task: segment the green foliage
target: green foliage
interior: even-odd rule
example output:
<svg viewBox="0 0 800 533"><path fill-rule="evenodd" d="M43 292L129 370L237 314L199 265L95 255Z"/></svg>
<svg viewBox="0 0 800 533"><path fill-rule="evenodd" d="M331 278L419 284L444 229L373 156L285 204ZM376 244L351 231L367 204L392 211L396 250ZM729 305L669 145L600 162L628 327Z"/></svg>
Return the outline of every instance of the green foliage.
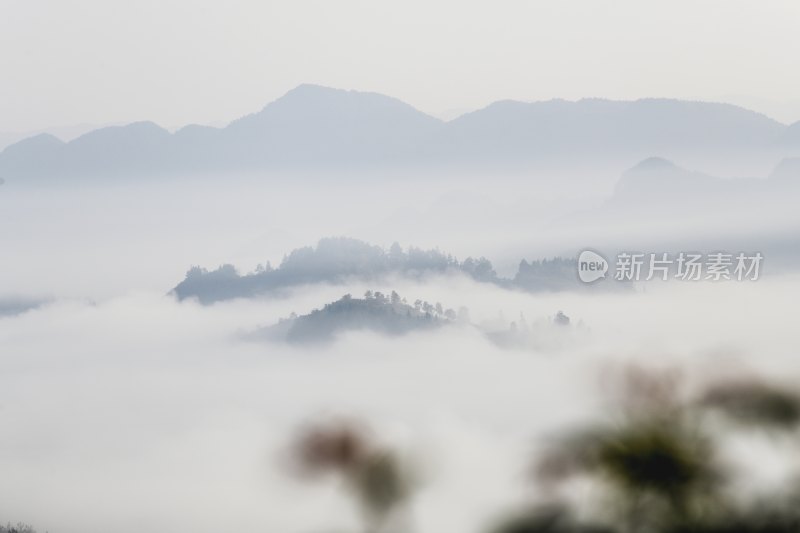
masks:
<svg viewBox="0 0 800 533"><path fill-rule="evenodd" d="M633 492L650 491L671 500L679 507L693 490L713 489L718 477L711 466L711 447L703 438L691 434L677 423L670 425L661 423L639 423L629 425L607 435L599 444L597 452L597 467L615 483Z"/></svg>
<svg viewBox="0 0 800 533"><path fill-rule="evenodd" d="M797 427L800 423L800 394L756 381L750 380L717 385L709 389L702 398L701 403L703 407L715 410L737 423L750 426L760 426L781 429L791 429Z"/></svg>
<svg viewBox="0 0 800 533"><path fill-rule="evenodd" d="M353 489L358 495L361 501L370 521L380 523L391 510L405 500L409 495L411 487L408 477L404 473L398 460L394 454L387 450L378 449L368 454L357 464L352 472L350 479Z"/></svg>
<svg viewBox="0 0 800 533"><path fill-rule="evenodd" d="M601 506L606 514L605 518L622 532L672 533L685 532L769 532L800 531L800 498L789 498L779 492L766 504L753 504L744 507L726 491L726 483L732 472L726 472L716 457L726 435L724 430L709 431L708 414L717 413L752 428L793 429L800 421L800 401L795 393L751 379L709 387L695 401L681 394L679 373L669 372L656 373L633 368L624 373L624 379L613 387L616 393L621 393L622 402L611 422L573 432L561 439L538 462L539 479L550 484L577 475L589 476L601 484L604 502L614 504Z"/></svg>
<svg viewBox="0 0 800 533"><path fill-rule="evenodd" d="M426 330L446 325L456 320L456 313L451 309L445 310L439 302L435 305L425 302L419 301L418 305L411 306L403 302L400 296L394 291L388 296L380 292L367 291L363 299L355 298L348 294L336 301L327 304L304 315L281 320L278 324L264 329L263 333L268 337L295 343L326 342L333 340L339 333L356 330L369 330L389 335L403 335L415 330Z"/></svg>

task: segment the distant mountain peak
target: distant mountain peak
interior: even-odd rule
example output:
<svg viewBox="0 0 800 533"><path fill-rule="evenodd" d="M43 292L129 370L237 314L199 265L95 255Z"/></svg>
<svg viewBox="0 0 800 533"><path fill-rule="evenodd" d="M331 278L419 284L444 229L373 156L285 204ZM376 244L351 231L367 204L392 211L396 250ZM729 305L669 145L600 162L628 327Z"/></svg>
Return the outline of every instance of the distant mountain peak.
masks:
<svg viewBox="0 0 800 533"><path fill-rule="evenodd" d="M410 121L414 123L409 126L421 128L439 125L442 121L424 113L396 98L378 93L334 88L312 84L301 84L265 106L258 112L247 115L231 122L227 129L236 130L266 127L284 127L307 121L306 126L317 130L321 127L325 130L334 130L343 127L356 127L372 122L374 126L383 129L393 125L397 129L399 121ZM408 133L413 137L421 130ZM306 133L302 132L298 135L303 138Z"/></svg>
<svg viewBox="0 0 800 533"><path fill-rule="evenodd" d="M0 153L6 152L10 153L22 150L47 148L64 145L64 141L49 133L42 133L26 138L8 146L4 151Z"/></svg>
<svg viewBox="0 0 800 533"><path fill-rule="evenodd" d="M668 159L656 156L651 156L641 161L627 171L631 173L641 172L664 171L672 171L679 170L678 166Z"/></svg>
<svg viewBox="0 0 800 533"><path fill-rule="evenodd" d="M300 84L272 102L266 105L264 111L274 106L290 102L293 104L312 105L317 102L328 103L338 103L346 101L355 101L359 100L375 102L391 103L399 107L404 107L421 115L425 114L402 101L391 96L375 92L336 88L315 84Z"/></svg>
<svg viewBox="0 0 800 533"><path fill-rule="evenodd" d="M286 93L275 100L267 104L265 108L282 101L320 97L340 96L345 95L351 91L314 84L301 84L286 92Z"/></svg>
<svg viewBox="0 0 800 533"><path fill-rule="evenodd" d="M338 93L357 92L355 91L349 91L345 89L331 87L323 85L310 83L302 83L287 92L286 95L293 94L313 93L317 92L332 93Z"/></svg>
<svg viewBox="0 0 800 533"><path fill-rule="evenodd" d="M74 139L67 144L74 145L81 145L98 141L103 142L110 142L122 139L130 139L134 140L152 137L157 138L166 138L171 136L170 132L151 121L139 121L128 124L116 126L109 126L91 131Z"/></svg>
<svg viewBox="0 0 800 533"><path fill-rule="evenodd" d="M64 144L64 141L53 135L49 133L41 133L30 137L26 140L34 142L47 142L59 144Z"/></svg>

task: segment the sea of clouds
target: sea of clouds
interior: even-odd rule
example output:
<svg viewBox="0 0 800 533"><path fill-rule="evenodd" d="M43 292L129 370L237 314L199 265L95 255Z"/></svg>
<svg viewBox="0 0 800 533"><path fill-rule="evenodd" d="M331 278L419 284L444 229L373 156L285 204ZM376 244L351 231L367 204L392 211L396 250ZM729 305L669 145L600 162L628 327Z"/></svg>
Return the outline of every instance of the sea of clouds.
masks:
<svg viewBox="0 0 800 533"><path fill-rule="evenodd" d="M421 485L411 505L417 533L482 532L507 510L537 497L526 473L538 449L554 435L610 412L606 373L629 363L680 367L695 380L750 372L792 383L800 378L795 303L800 279L767 271L758 282L655 283L622 293L522 293L454 277L299 287L278 298L224 302L208 307L167 294L193 263L212 268L231 261L245 271L324 236L348 235L384 245L438 246L461 257L487 255L503 275L511 275L521 258L543 258L580 246L598 246L605 230L588 219L564 226L568 212L587 207L580 198L536 193L533 184L507 183L481 196L485 183L427 183L424 196L407 182L260 184L216 181L45 188L4 186L0 193L0 238L5 254L0 279L0 443L0 521L25 521L52 533L239 530L296 533L357 530L359 514L335 479L309 485L295 480L286 467L286 449L298 427L310 420L340 415L362 420L383 440L402 451L420 470ZM347 332L329 344L302 346L248 340L248 333L294 313L304 314L348 293L358 296L370 289L469 310L470 322L393 338L364 331ZM730 453L739 460L758 456L758 472L749 478L754 489L781 481L787 465L754 437L735 442ZM523 349L502 349L478 328L506 328L523 317L543 338ZM559 310L572 319L566 330L546 327ZM628 225L646 243L645 224Z"/></svg>

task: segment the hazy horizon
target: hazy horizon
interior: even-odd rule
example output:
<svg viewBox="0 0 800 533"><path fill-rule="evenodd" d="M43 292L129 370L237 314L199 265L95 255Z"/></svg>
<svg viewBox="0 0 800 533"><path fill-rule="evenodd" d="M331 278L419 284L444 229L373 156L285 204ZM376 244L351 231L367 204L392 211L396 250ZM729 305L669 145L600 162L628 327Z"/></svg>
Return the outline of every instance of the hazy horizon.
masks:
<svg viewBox="0 0 800 533"><path fill-rule="evenodd" d="M65 142L69 142L89 132L104 128L142 122L151 122L173 133L187 126L197 125L223 128L237 120L259 111L299 87L306 86L318 86L322 88L354 92L380 94L396 99L427 115L444 122L450 122L463 116L486 108L498 102L511 101L531 104L561 101L571 103L584 101L632 102L644 100L675 100L680 101L730 105L760 114L785 126L789 126L800 121L800 110L797 120L786 121L761 110L732 101L692 99L663 96L642 96L628 99L622 98L610 98L594 96L582 96L571 98L554 97L540 100L512 99L500 98L488 101L485 105L472 108L448 109L437 112L430 112L416 107L391 94L378 93L357 88L334 87L311 83L301 83L286 92L241 115L204 123L190 120L180 124L165 124L151 118L143 117L126 122L109 122L48 125L44 127L22 131L0 131L0 153L7 146L39 134L47 133Z"/></svg>

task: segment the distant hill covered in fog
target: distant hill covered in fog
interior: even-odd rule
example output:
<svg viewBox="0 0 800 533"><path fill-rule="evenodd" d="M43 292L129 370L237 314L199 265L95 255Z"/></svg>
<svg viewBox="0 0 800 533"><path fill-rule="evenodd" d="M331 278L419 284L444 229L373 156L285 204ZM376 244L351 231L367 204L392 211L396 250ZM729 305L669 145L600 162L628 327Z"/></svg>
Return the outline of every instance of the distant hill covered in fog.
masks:
<svg viewBox="0 0 800 533"><path fill-rule="evenodd" d="M454 322L458 315L451 309L444 310L440 304L435 305L418 300L412 305L393 291L389 296L378 292L368 291L363 298L354 298L348 294L339 299L300 317L296 315L280 320L277 324L263 328L252 336L257 339L281 340L293 343L323 342L332 340L336 335L347 331L366 330L388 335L401 335L418 330L433 329Z"/></svg>
<svg viewBox="0 0 800 533"><path fill-rule="evenodd" d="M192 266L184 279L171 291L179 300L194 298L203 304L232 299L275 295L297 286L320 283L344 284L350 281L375 281L391 276L417 279L436 275L455 274L466 276L478 282L494 284L501 287L535 292L548 291L590 289L589 285L581 284L577 279L575 259L556 258L533 261L522 260L515 278L502 278L497 275L490 261L484 257L459 260L438 250L423 250L412 246L405 250L396 243L387 250L352 238L324 238L314 247L299 248L288 254L277 268L267 265L258 267L255 272L242 275L230 263L213 270ZM618 283L610 283L604 289L617 288Z"/></svg>
<svg viewBox="0 0 800 533"><path fill-rule="evenodd" d="M561 311L552 316L529 323L521 313L517 320L508 321L501 315L498 319L476 323L471 322L468 309L462 306L458 311L418 299L411 303L394 291L388 294L375 291L367 291L362 298L356 298L349 294L300 316L294 313L272 325L260 328L243 336L247 339L257 341L267 340L295 344L322 343L334 341L340 334L355 331L368 331L382 335L399 336L418 331L432 330L454 324L471 327L483 334L487 340L502 348L511 349L540 349L546 346L552 347L566 340L577 340L573 335L586 332L583 323L573 328L570 318Z"/></svg>
<svg viewBox="0 0 800 533"><path fill-rule="evenodd" d="M390 275L417 277L454 272L459 272L479 281L495 282L497 277L490 262L484 258L475 259L469 258L460 262L452 256L436 250L426 250L410 247L406 252L396 243L386 252L382 248L351 238L326 238L320 240L316 247L297 248L287 255L276 269L269 265L261 266L253 273L239 275L233 265L224 265L215 270L210 271L195 266L187 272L186 278L172 290L179 299L196 298L202 303L267 294L306 284L323 283L341 284L351 279L369 281Z"/></svg>
<svg viewBox="0 0 800 533"><path fill-rule="evenodd" d="M768 200L785 199L787 194L796 195L800 192L800 158L787 158L781 161L766 178L722 178L683 168L671 161L660 157L651 157L642 161L622 174L615 188L611 202L617 206L627 203L633 205L653 202L671 205L689 202L707 205L709 200L722 201L738 199L753 202L762 197ZM775 209L779 205L773 203Z"/></svg>
<svg viewBox="0 0 800 533"><path fill-rule="evenodd" d="M445 123L396 99L379 94L301 85L257 112L241 118L222 128L191 125L173 134L151 122L101 128L65 143L51 135L41 134L7 147L0 155L0 176L10 180L78 178L107 178L126 175L139 177L177 174L327 169L346 170L391 167L465 168L483 164L499 169L550 160L569 161L594 157L636 159L655 153L735 154L768 151L791 156L800 146L800 125L786 126L758 113L731 105L662 99L623 101L588 99L576 101L555 100L531 103L503 100Z"/></svg>

